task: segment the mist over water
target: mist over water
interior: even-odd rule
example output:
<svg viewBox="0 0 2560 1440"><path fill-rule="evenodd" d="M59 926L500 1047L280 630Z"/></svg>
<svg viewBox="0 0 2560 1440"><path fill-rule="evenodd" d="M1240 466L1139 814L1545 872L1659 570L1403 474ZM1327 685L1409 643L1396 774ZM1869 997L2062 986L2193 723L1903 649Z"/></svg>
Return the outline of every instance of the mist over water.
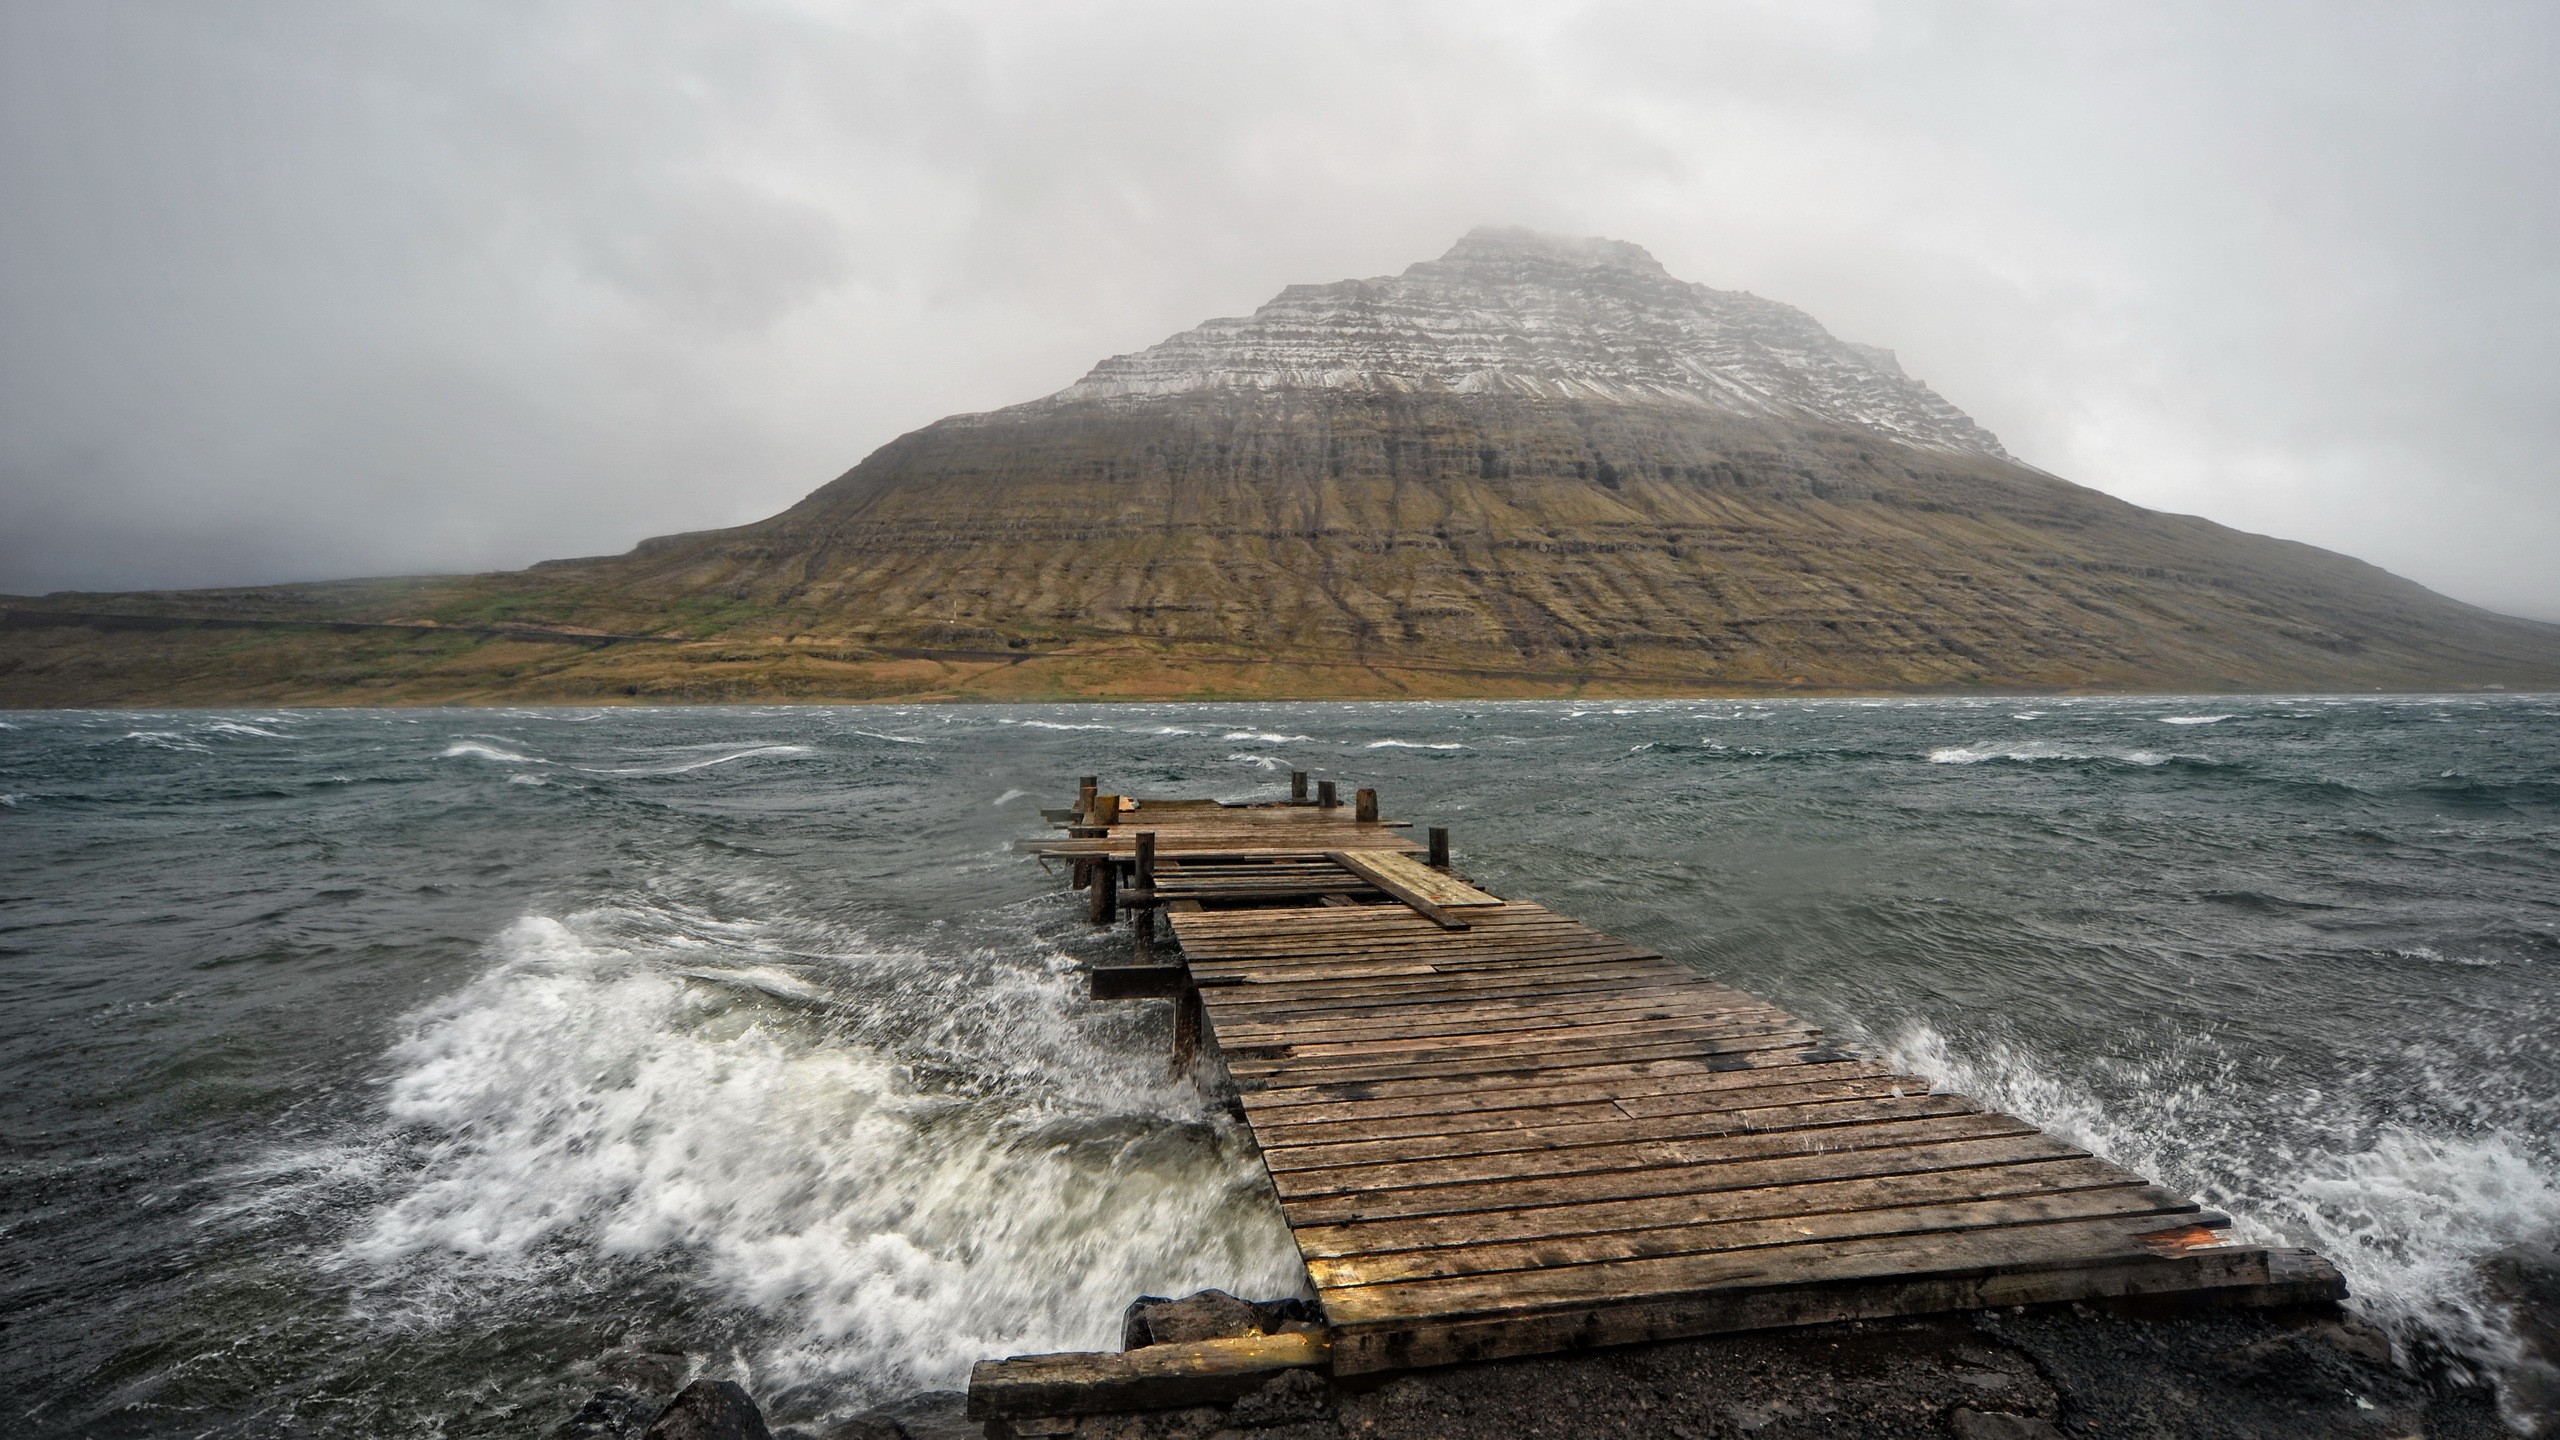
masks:
<svg viewBox="0 0 2560 1440"><path fill-rule="evenodd" d="M8 714L0 726L0 1320L8 1430L36 1435L520 1435L548 1429L597 1386L593 1363L618 1346L680 1351L699 1372L746 1379L782 1423L957 1387L979 1357L1114 1343L1120 1307L1140 1292L1293 1290L1300 1270L1244 1131L1217 1094L1165 1074L1165 1006L1084 1002L1075 962L1108 948L1059 879L1008 849L1087 772L1134 793L1276 796L1291 768L1382 789L1389 814L1453 828L1461 866L1488 884L1641 941L2231 1212L2250 1235L2320 1247L2401 1342L2494 1375L2506 1332L2472 1276L2476 1256L2560 1228L2560 703L2549 699L2214 699Z"/></svg>

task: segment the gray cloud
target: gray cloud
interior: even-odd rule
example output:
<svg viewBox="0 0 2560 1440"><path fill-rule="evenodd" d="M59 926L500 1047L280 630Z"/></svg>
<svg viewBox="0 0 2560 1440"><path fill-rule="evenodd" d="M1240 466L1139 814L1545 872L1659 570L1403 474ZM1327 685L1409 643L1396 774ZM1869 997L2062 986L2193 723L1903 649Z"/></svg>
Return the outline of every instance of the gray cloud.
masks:
<svg viewBox="0 0 2560 1440"><path fill-rule="evenodd" d="M1058 389L1096 359L1257 304L1284 284L1394 271L1487 221L1634 239L1683 276L1798 303L1845 337L1885 345L2034 464L2137 501L2353 552L2478 604L2560 619L2560 402L2560 14L2545 6L1297 5L1293 7L693 4L193 5L24 0L0 12L0 589L120 588L511 566L769 514L906 428Z"/></svg>

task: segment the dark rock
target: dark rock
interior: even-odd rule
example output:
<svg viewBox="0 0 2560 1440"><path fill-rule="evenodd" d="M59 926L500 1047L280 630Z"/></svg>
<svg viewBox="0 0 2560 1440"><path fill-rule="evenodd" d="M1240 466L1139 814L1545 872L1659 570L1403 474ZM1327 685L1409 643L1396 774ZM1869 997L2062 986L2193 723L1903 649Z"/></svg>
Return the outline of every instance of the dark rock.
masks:
<svg viewBox="0 0 2560 1440"><path fill-rule="evenodd" d="M1178 1300L1150 1296L1138 1298L1123 1315L1123 1350L1130 1350L1152 1345L1277 1333L1295 1327L1321 1324L1321 1311L1307 1300L1247 1301L1213 1288Z"/></svg>
<svg viewBox="0 0 2560 1440"><path fill-rule="evenodd" d="M549 1440L639 1440L659 1406L654 1398L624 1387L610 1387L595 1393L571 1418L549 1432Z"/></svg>
<svg viewBox="0 0 2560 1440"><path fill-rule="evenodd" d="M1229 1409L1226 1425L1235 1429L1263 1429L1328 1419L1335 1409L1332 1388L1324 1378L1309 1370L1289 1370L1269 1381L1259 1389L1235 1401Z"/></svg>
<svg viewBox="0 0 2560 1440"><path fill-rule="evenodd" d="M1957 1440L2060 1440L2061 1433L2051 1421L2036 1417L1958 1408L1949 1416L1949 1427Z"/></svg>
<svg viewBox="0 0 2560 1440"><path fill-rule="evenodd" d="M688 1357L680 1353L626 1350L610 1353L597 1363L596 1375L612 1384L648 1395L672 1396L682 1387L692 1366Z"/></svg>
<svg viewBox="0 0 2560 1440"><path fill-rule="evenodd" d="M749 1394L734 1381L705 1379L692 1382L671 1401L646 1431L645 1440L773 1440L769 1430Z"/></svg>

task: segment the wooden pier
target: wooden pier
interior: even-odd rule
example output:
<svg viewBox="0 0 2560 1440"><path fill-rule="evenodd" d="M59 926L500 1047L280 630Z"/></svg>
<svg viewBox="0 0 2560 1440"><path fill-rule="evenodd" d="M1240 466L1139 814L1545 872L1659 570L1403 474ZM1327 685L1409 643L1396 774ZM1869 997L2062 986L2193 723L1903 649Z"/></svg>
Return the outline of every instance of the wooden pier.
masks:
<svg viewBox="0 0 2560 1440"><path fill-rule="evenodd" d="M1491 895L1450 871L1445 831L1419 845L1363 791L1345 808L1329 783L1312 799L1298 775L1290 802L1251 806L1109 796L1088 780L1074 808L1049 813L1068 833L1027 847L1072 866L1099 923L1127 914L1137 937L1130 960L1093 968L1096 997L1173 999L1178 1066L1211 1049L1231 1076L1326 1320L1325 1333L1181 1353L1032 1357L982 1364L972 1382L973 1413L994 1417L1187 1403L1239 1391L1281 1365L1327 1365L1338 1375L1848 1319L2063 1301L2139 1301L2159 1307L2333 1302L2345 1293L2336 1271L2312 1253L2228 1242L2224 1218L2072 1145L1832 1043L1796 1017L1686 966L1526 901ZM1181 1382L1149 1389L1130 1367L1177 1370ZM1156 911L1166 913L1179 955L1163 954Z"/></svg>

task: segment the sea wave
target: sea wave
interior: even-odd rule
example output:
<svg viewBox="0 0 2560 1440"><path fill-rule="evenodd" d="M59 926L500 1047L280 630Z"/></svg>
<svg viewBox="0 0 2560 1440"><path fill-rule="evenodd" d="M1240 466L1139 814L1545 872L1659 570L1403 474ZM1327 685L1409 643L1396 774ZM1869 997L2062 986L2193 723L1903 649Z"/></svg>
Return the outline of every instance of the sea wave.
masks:
<svg viewBox="0 0 2560 1440"><path fill-rule="evenodd" d="M523 916L493 942L491 968L452 997L419 1013L391 1053L382 1109L399 1154L379 1168L381 1188L325 1262L358 1286L360 1306L388 1324L483 1324L517 1295L604 1265L677 1272L756 1320L741 1356L761 1389L823 1383L847 1406L963 1383L971 1362L996 1354L1108 1347L1127 1296L1223 1285L1247 1293L1290 1293L1302 1268L1238 1127L1187 1084L1166 1081L1158 1052L1099 1051L1078 1029L1085 1008L1062 969L875 952L842 956L834 973L773 959L756 927L668 926L661 916ZM873 1027L838 1016L846 975L869 971L933 1005L882 1002L903 1023ZM686 929L710 930L722 943L708 955ZM976 1076L928 1088L920 1072Z"/></svg>
<svg viewBox="0 0 2560 1440"><path fill-rule="evenodd" d="M1969 765L1990 762L2012 762L2016 763L2104 761L2148 767L2163 765L2175 760L2197 758L2143 748L2093 749L2075 747L2055 742L2030 741L2001 743L1987 742L1970 745L1942 747L1928 751L1926 759L1933 764Z"/></svg>
<svg viewBox="0 0 2560 1440"><path fill-rule="evenodd" d="M799 756L814 753L811 746L793 744L769 744L754 746L728 754L666 766L618 767L575 767L587 773L620 776L649 776L682 774L753 758Z"/></svg>
<svg viewBox="0 0 2560 1440"><path fill-rule="evenodd" d="M2226 1099L2233 1062L2224 1058L2196 1073L2144 1075L2130 1096L2110 1104L2021 1046L1997 1042L1958 1048L1929 1023L1913 1021L1885 1047L1891 1064L2165 1182L2195 1184L2197 1198L2234 1216L2234 1238L2259 1243L2310 1246L2339 1267L2348 1281L2351 1307L2384 1328L2398 1344L2452 1355L2501 1376L2524 1358L2508 1312L2486 1292L2478 1262L2511 1245L2560 1237L2560 1162L2527 1138L2495 1125L2470 1134L2424 1133L2398 1124L2368 1125L2332 1094L2262 1095L2258 1109L2295 1117L2277 1141L2250 1133L2248 1112L2234 1113Z"/></svg>
<svg viewBox="0 0 2560 1440"><path fill-rule="evenodd" d="M121 742L129 742L139 747L191 753L210 753L208 746L175 732L138 730L128 732L119 737Z"/></svg>
<svg viewBox="0 0 2560 1440"><path fill-rule="evenodd" d="M200 728L209 733L235 734L262 738L283 739L292 738L280 732L245 723L226 721L214 721Z"/></svg>
<svg viewBox="0 0 2560 1440"><path fill-rule="evenodd" d="M1312 737L1301 734L1286 734L1282 733L1238 730L1225 733L1220 738L1228 742L1251 741L1277 744L1309 741Z"/></svg>
<svg viewBox="0 0 2560 1440"><path fill-rule="evenodd" d="M1400 748L1442 751L1467 749L1471 747L1461 742L1425 742L1396 739L1381 739L1368 742L1365 749Z"/></svg>
<svg viewBox="0 0 2560 1440"><path fill-rule="evenodd" d="M2178 726L2194 726L2214 724L2236 717L2230 714L2161 717L2160 723Z"/></svg>

